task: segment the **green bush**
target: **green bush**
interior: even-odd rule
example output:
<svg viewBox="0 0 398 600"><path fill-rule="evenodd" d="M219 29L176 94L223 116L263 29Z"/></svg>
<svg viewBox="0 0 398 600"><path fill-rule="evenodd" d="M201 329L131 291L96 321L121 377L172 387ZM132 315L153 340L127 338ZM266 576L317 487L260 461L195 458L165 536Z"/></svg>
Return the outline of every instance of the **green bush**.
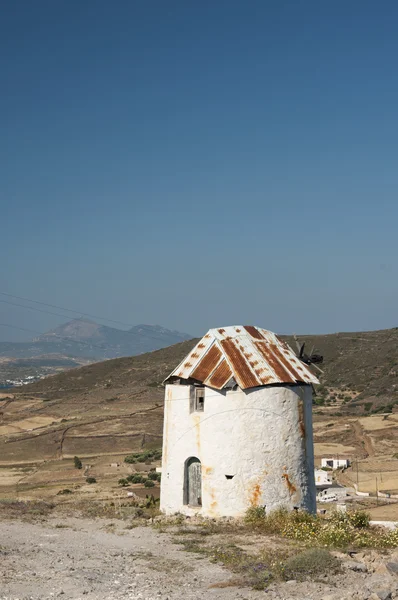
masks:
<svg viewBox="0 0 398 600"><path fill-rule="evenodd" d="M79 457L75 456L74 459L74 465L76 469L82 469L82 463Z"/></svg>
<svg viewBox="0 0 398 600"><path fill-rule="evenodd" d="M136 453L126 456L124 460L127 463L133 464L141 462L145 463L149 462L153 460L159 460L162 455L162 449L155 449L139 453Z"/></svg>
<svg viewBox="0 0 398 600"><path fill-rule="evenodd" d="M155 472L151 472L148 474L148 478L153 481L157 481L159 480L158 477L159 474Z"/></svg>
<svg viewBox="0 0 398 600"><path fill-rule="evenodd" d="M359 510L356 511L348 513L349 517L349 523L355 528L368 528L370 523L370 516L367 512Z"/></svg>
<svg viewBox="0 0 398 600"><path fill-rule="evenodd" d="M314 403L319 406L323 406L325 403L325 398L323 397L318 397L318 396L314 398Z"/></svg>
<svg viewBox="0 0 398 600"><path fill-rule="evenodd" d="M60 490L57 494L58 495L68 495L73 493L72 490L68 489L64 489Z"/></svg>
<svg viewBox="0 0 398 600"><path fill-rule="evenodd" d="M97 483L97 482L96 478L90 476L86 478L86 482L89 484L93 484Z"/></svg>
<svg viewBox="0 0 398 600"><path fill-rule="evenodd" d="M155 485L154 481L153 481L149 479L147 479L144 484L145 487L148 488L154 487Z"/></svg>
<svg viewBox="0 0 398 600"><path fill-rule="evenodd" d="M128 479L124 478L122 478L118 480L118 484L123 487L129 486L128 485Z"/></svg>
<svg viewBox="0 0 398 600"><path fill-rule="evenodd" d="M142 475L138 473L131 475L129 475L127 479L132 483L136 484L143 483L146 481L146 478Z"/></svg>
<svg viewBox="0 0 398 600"><path fill-rule="evenodd" d="M283 566L282 572L285 580L296 580L301 581L318 576L322 574L337 574L340 570L340 561L330 554L328 550L320 548L314 548L306 550L288 558Z"/></svg>

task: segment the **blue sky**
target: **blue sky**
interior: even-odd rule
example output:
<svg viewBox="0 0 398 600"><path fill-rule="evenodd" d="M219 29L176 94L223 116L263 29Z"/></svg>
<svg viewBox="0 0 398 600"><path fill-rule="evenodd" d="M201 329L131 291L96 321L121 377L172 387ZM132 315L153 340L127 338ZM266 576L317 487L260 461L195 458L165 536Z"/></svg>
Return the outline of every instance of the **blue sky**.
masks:
<svg viewBox="0 0 398 600"><path fill-rule="evenodd" d="M199 335L212 326L251 323L280 332L327 332L384 328L397 326L398 282L397 248L398 204L398 69L397 2L312 2L249 0L175 1L30 0L4 1L0 23L0 63L2 90L0 97L0 168L1 236L0 291L97 314L128 323L155 323ZM0 303L0 322L42 331L68 320ZM0 326L0 340L27 339L30 335Z"/></svg>

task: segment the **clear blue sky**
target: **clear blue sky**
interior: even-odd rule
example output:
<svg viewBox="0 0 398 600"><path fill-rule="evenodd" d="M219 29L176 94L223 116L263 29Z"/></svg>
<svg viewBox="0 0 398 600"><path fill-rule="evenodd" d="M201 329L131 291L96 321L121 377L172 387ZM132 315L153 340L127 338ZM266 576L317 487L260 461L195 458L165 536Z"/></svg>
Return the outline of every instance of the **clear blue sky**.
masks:
<svg viewBox="0 0 398 600"><path fill-rule="evenodd" d="M0 105L1 291L133 323L156 323L198 335L216 325L252 323L280 332L327 332L384 328L398 325L398 167L398 4L393 1L308 2L253 0L170 1L103 0L4 0L0 22ZM43 331L66 320L0 303L0 322ZM30 335L0 327L0 339L27 339Z"/></svg>

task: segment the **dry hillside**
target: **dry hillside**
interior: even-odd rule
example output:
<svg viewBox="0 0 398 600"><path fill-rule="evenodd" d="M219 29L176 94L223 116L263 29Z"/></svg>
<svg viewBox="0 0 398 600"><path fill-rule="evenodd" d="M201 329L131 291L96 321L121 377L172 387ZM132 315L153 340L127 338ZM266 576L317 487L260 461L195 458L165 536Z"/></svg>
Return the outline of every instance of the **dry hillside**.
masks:
<svg viewBox="0 0 398 600"><path fill-rule="evenodd" d="M163 379L193 347L195 339L137 357L113 359L64 372L0 397L0 494L11 497L17 494L35 496L54 494L67 487L85 497L120 493L117 482L138 468L122 462L127 454L161 446L163 410ZM365 474L379 470L386 472L384 489L398 489L397 471L398 461L392 457L397 451L397 414L382 416L381 411L395 411L394 404L398 398L396 373L398 329L385 331L317 336L300 336L300 341L306 341L306 350L310 351L313 344L325 358L317 400L322 406L314 407L316 458L330 454L346 455L359 460L364 484L372 487L374 478ZM72 464L75 454L81 458L85 469L77 471ZM99 485L87 485L83 475L95 476Z"/></svg>

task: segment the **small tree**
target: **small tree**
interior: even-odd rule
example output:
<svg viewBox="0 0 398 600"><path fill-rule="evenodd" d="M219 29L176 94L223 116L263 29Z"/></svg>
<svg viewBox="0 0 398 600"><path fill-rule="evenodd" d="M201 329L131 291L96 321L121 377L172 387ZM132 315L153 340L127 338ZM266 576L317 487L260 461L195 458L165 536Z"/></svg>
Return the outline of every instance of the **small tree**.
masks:
<svg viewBox="0 0 398 600"><path fill-rule="evenodd" d="M145 481L144 485L146 488L150 488L155 486L155 485L154 481L153 481L149 479Z"/></svg>
<svg viewBox="0 0 398 600"><path fill-rule="evenodd" d="M95 484L97 482L96 478L92 477L87 477L86 480L87 483L90 484Z"/></svg>
<svg viewBox="0 0 398 600"><path fill-rule="evenodd" d="M74 459L74 465L76 469L82 469L82 463L79 457L75 456Z"/></svg>

